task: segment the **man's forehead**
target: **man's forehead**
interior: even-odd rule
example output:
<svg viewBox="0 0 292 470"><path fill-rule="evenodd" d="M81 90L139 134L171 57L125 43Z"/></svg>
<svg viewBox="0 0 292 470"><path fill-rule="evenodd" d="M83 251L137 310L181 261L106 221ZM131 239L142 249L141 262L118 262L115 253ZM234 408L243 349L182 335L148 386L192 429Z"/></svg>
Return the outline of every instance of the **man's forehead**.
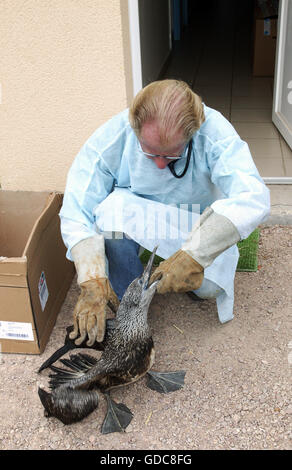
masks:
<svg viewBox="0 0 292 470"><path fill-rule="evenodd" d="M181 150L181 147L185 144L185 140L182 131L177 132L171 136L168 142L164 144L161 141L161 137L158 124L153 121L151 122L146 122L142 127L139 139L141 143L149 147L156 149L167 150L171 150L174 152Z"/></svg>

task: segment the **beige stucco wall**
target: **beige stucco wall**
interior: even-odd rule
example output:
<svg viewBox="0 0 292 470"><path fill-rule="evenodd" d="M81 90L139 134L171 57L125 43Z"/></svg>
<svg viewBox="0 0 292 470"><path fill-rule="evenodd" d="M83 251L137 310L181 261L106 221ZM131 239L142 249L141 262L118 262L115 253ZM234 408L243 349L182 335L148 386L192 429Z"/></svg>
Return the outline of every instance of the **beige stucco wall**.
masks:
<svg viewBox="0 0 292 470"><path fill-rule="evenodd" d="M34 190L64 190L68 170L75 156L85 141L99 125L126 107L132 97L127 16L127 0L1 0L0 5L1 26L0 31L0 81L1 87L0 122L0 182L3 189Z"/></svg>

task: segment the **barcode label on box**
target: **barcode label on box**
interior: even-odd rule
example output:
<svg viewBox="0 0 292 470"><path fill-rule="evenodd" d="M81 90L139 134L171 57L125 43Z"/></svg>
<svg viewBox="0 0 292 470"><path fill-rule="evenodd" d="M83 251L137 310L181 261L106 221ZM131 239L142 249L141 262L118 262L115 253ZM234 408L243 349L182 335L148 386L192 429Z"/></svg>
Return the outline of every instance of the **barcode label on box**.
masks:
<svg viewBox="0 0 292 470"><path fill-rule="evenodd" d="M21 340L30 341L34 341L33 331L31 323L17 322L4 321L0 321L0 338L3 339Z"/></svg>
<svg viewBox="0 0 292 470"><path fill-rule="evenodd" d="M46 303L48 299L49 294L48 291L46 280L44 272L42 272L40 277L38 285L39 297L42 309L44 311Z"/></svg>

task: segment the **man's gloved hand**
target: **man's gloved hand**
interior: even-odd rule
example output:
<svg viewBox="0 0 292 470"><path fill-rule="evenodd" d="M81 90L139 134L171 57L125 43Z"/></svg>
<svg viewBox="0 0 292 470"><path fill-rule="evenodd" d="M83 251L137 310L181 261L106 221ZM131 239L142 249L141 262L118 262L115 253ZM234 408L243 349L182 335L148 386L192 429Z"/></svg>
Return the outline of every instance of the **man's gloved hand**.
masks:
<svg viewBox="0 0 292 470"><path fill-rule="evenodd" d="M92 346L95 341L100 342L103 340L105 331L106 317L106 306L109 301L116 310L119 305L119 301L107 278L99 278L97 279L91 279L80 284L81 289L81 293L76 304L73 316L74 322L74 329L70 334L70 339L75 339L80 332L80 337L75 341L76 345L80 345L85 339L87 334L88 336L87 346Z"/></svg>
<svg viewBox="0 0 292 470"><path fill-rule="evenodd" d="M151 281L157 280L162 274L162 278L158 285L157 293L176 292L185 292L195 290L201 286L204 276L204 269L211 265L215 258L228 248L236 243L241 239L238 231L234 224L226 217L216 213L212 208L207 207L196 222L186 241L179 250L166 260L162 262L154 272L151 278Z"/></svg>
<svg viewBox="0 0 292 470"><path fill-rule="evenodd" d="M152 282L162 277L158 285L157 292L161 294L169 292L186 292L197 289L201 286L204 276L204 268L183 250L179 250L166 260L160 263L152 275L150 282Z"/></svg>
<svg viewBox="0 0 292 470"><path fill-rule="evenodd" d="M75 339L75 344L80 345L88 335L87 345L92 346L95 340L99 342L103 340L105 331L106 309L107 302L112 310L117 310L119 305L119 300L114 292L106 275L105 260L104 237L98 233L77 243L71 250L71 254L74 261L78 277L77 281L81 288L81 293L77 302L73 315L74 329L70 334L70 339Z"/></svg>

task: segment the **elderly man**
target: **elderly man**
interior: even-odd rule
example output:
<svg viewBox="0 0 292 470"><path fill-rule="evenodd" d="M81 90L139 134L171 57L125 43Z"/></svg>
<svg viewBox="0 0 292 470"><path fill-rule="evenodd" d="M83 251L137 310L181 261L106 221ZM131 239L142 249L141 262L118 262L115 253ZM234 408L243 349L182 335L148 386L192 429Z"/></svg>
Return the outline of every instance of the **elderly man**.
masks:
<svg viewBox="0 0 292 470"><path fill-rule="evenodd" d="M138 237L133 229L122 229L128 224L114 223L111 229L124 232L121 238L105 237L104 223L122 200L124 208L133 201L142 207L151 202L154 212L156 206L163 207L167 206L179 211L182 204L186 207L198 205L197 220L189 231L187 238L178 235L175 244L166 238L158 241L164 260L154 272L152 279L161 278L158 290L161 294L169 292L193 292L202 298L216 298L219 319L222 323L233 318L233 283L238 258L237 241L246 238L269 214L269 193L254 164L248 146L239 136L232 126L219 112L204 105L199 97L184 82L175 80L162 80L150 84L138 93L129 109L122 112L100 127L88 140L78 154L69 172L62 208L60 214L63 240L68 249L67 258L75 262L81 293L74 311L74 330L70 336L80 345L88 335L88 346L103 339L105 324L105 308L108 300L117 305L130 282L144 271L138 255L141 245L152 250L158 240ZM143 223L142 217L137 217L136 226Z"/></svg>

